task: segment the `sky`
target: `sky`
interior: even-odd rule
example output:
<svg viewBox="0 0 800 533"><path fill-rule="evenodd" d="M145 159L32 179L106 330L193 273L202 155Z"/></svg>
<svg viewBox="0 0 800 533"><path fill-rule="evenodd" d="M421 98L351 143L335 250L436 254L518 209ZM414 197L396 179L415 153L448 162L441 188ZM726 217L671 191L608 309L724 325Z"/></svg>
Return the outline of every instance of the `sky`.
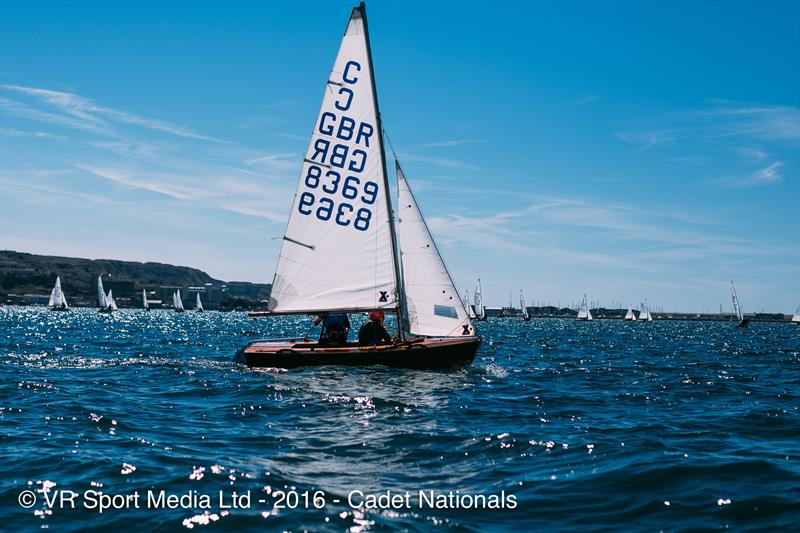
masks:
<svg viewBox="0 0 800 533"><path fill-rule="evenodd" d="M595 305L636 306L646 297L653 310L711 312L731 309L729 282L734 280L743 310L792 313L800 301L800 2L435 2L415 3L372 1L367 4L378 95L384 125L456 283L462 292L482 278L485 304L504 305L522 289L529 304L576 306L585 292ZM219 279L270 282L310 132L353 2L4 2L0 3L0 248L34 253L172 263L200 268Z"/></svg>

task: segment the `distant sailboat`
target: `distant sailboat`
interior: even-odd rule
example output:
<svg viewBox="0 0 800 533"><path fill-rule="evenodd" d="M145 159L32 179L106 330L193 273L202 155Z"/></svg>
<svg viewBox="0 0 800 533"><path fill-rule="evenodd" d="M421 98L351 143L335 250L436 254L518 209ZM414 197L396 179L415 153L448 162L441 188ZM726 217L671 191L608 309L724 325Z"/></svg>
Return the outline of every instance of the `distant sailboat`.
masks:
<svg viewBox="0 0 800 533"><path fill-rule="evenodd" d="M181 297L180 290L176 290L173 295L173 307L175 311L181 313L185 311L182 301Z"/></svg>
<svg viewBox="0 0 800 533"><path fill-rule="evenodd" d="M792 323L800 325L800 304L799 304L791 320Z"/></svg>
<svg viewBox="0 0 800 533"><path fill-rule="evenodd" d="M113 297L112 291L111 288L106 296L106 302L108 307L110 311L116 311L118 308Z"/></svg>
<svg viewBox="0 0 800 533"><path fill-rule="evenodd" d="M465 293L464 305L467 311L469 318L473 320L477 318L475 312L474 308L470 301L469 291L467 289Z"/></svg>
<svg viewBox="0 0 800 533"><path fill-rule="evenodd" d="M523 292L524 291L520 290L520 304L522 316L523 321L528 321L532 318L531 317L525 304Z"/></svg>
<svg viewBox="0 0 800 533"><path fill-rule="evenodd" d="M145 311L149 311L150 310L149 303L147 299L146 289L142 289L142 306Z"/></svg>
<svg viewBox="0 0 800 533"><path fill-rule="evenodd" d="M577 315L577 319L590 321L594 319L593 318L588 306L587 300L587 296L585 293Z"/></svg>
<svg viewBox="0 0 800 533"><path fill-rule="evenodd" d="M203 312L204 310L199 293L196 293L196 298L195 311L199 312Z"/></svg>
<svg viewBox="0 0 800 533"><path fill-rule="evenodd" d="M639 316L639 320L648 322L653 320L652 316L650 312L648 303L646 297L644 301L641 305L641 310Z"/></svg>
<svg viewBox="0 0 800 533"><path fill-rule="evenodd" d="M60 280L60 276L57 276L54 288L52 289L48 305L52 310L65 311L69 309L66 298L62 290Z"/></svg>
<svg viewBox="0 0 800 533"><path fill-rule="evenodd" d="M625 321L635 321L638 319L630 306L624 318Z"/></svg>
<svg viewBox="0 0 800 533"><path fill-rule="evenodd" d="M486 315L485 308L482 301L482 291L480 278L478 278L475 289L473 299L474 297L474 312L477 320L486 320L487 316Z"/></svg>
<svg viewBox="0 0 800 533"><path fill-rule="evenodd" d="M746 327L751 319L745 318L739 304L733 281L731 281L731 296L735 314L738 321L736 327Z"/></svg>
<svg viewBox="0 0 800 533"><path fill-rule="evenodd" d="M109 298L104 291L102 280L102 275L99 275L97 282L97 293L99 312L104 313L110 313L117 307L112 308L110 305ZM109 295L112 293L109 291Z"/></svg>

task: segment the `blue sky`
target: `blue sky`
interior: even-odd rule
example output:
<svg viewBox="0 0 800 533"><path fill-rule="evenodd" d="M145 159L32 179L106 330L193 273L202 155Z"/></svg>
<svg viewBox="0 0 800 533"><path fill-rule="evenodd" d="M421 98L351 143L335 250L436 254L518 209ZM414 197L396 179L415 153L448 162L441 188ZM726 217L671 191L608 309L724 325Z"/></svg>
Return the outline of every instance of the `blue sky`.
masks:
<svg viewBox="0 0 800 533"><path fill-rule="evenodd" d="M487 303L500 306L522 287L531 302L572 305L587 291L592 302L636 305L646 296L654 309L704 311L730 307L728 282L734 279L744 311L793 311L800 299L800 2L706 3L407 3L375 1L367 4L383 121L460 290L482 277ZM0 3L0 248L73 256L159 261L194 266L226 280L271 281L280 240L309 134L313 127L323 88L353 3L195 3L5 2Z"/></svg>

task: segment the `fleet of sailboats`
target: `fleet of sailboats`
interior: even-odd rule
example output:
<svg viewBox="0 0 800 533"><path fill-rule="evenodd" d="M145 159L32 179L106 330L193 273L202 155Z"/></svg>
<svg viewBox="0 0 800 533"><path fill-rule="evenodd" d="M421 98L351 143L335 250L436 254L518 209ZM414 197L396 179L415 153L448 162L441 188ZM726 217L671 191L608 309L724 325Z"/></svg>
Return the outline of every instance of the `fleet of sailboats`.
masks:
<svg viewBox="0 0 800 533"><path fill-rule="evenodd" d="M395 220L385 159L384 142L374 76L365 7L363 3L353 9L333 67L327 79L319 115L309 143L277 263L266 315L385 311L397 315L398 341L382 346L358 346L350 343L331 348L305 339L275 339L252 342L237 353L237 359L251 366L285 367L332 364L358 365L375 364L414 368L437 368L471 363L481 341L440 254L401 166L396 162L397 208Z"/></svg>
<svg viewBox="0 0 800 533"><path fill-rule="evenodd" d="M587 296L588 295L584 294L576 319L589 321L593 320L593 318L587 302Z"/></svg>
<svg viewBox="0 0 800 533"><path fill-rule="evenodd" d="M746 327L751 319L745 318L739 304L735 288L733 281L731 281L731 295L734 311L737 321L736 327Z"/></svg>
<svg viewBox="0 0 800 533"><path fill-rule="evenodd" d="M65 311L69 309L67 301L61 287L60 276L57 276L55 283L50 295L48 306L51 310Z"/></svg>

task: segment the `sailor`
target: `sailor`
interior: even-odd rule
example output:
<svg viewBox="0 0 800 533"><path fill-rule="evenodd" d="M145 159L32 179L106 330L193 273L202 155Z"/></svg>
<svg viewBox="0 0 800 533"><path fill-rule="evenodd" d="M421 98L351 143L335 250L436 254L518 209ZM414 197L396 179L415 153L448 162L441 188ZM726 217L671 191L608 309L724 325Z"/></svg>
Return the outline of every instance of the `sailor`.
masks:
<svg viewBox="0 0 800 533"><path fill-rule="evenodd" d="M385 317L383 312L374 311L369 314L369 320L360 328L358 336L359 342L359 346L372 346L380 344L387 344L392 342L392 338L384 327L384 323Z"/></svg>
<svg viewBox="0 0 800 533"><path fill-rule="evenodd" d="M350 323L347 315L343 313L325 313L314 318L313 325L315 326L322 323L323 327L320 335L319 344L322 346L329 346L346 344L350 327Z"/></svg>

